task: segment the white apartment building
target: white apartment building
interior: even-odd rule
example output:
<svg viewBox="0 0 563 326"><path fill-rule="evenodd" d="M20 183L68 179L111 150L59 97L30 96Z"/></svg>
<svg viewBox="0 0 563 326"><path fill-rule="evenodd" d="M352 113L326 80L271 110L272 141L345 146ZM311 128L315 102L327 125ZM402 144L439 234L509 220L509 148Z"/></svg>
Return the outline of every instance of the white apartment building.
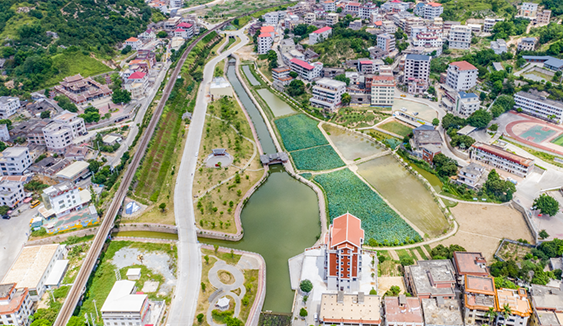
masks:
<svg viewBox="0 0 563 326"><path fill-rule="evenodd" d="M58 153L64 153L67 147L71 144L73 139L87 133L84 121L77 113L72 113L65 110L63 113L57 116L46 126L42 129L44 136L46 145L48 150Z"/></svg>
<svg viewBox="0 0 563 326"><path fill-rule="evenodd" d="M150 319L150 306L147 294L137 294L134 281L124 280L120 280L115 282L101 309L102 318L105 326L119 326L123 325L132 326L144 326Z"/></svg>
<svg viewBox="0 0 563 326"><path fill-rule="evenodd" d="M395 86L396 86L395 80L393 76L379 75L381 76L374 76L372 81L371 90L371 106L382 107L392 107L394 103Z"/></svg>
<svg viewBox="0 0 563 326"><path fill-rule="evenodd" d="M389 53L395 51L395 38L393 34L385 33L377 35L377 47Z"/></svg>
<svg viewBox="0 0 563 326"><path fill-rule="evenodd" d="M0 118L2 119L6 119L15 113L20 107L20 102L19 98L15 97L4 96L0 96Z"/></svg>
<svg viewBox="0 0 563 326"><path fill-rule="evenodd" d="M472 35L472 31L469 26L461 25L452 26L449 36L449 48L456 49L469 49L471 44Z"/></svg>
<svg viewBox="0 0 563 326"><path fill-rule="evenodd" d="M0 180L0 206L7 206L13 208L22 201L25 197L23 182L14 180L9 180L3 179L5 180Z"/></svg>
<svg viewBox="0 0 563 326"><path fill-rule="evenodd" d="M433 19L440 16L443 12L443 8L441 4L440 3L432 2L428 2L430 3L426 3L423 7L423 18L426 19Z"/></svg>
<svg viewBox="0 0 563 326"><path fill-rule="evenodd" d="M313 45L329 38L332 34L332 28L328 26L319 29L309 34L309 45Z"/></svg>
<svg viewBox="0 0 563 326"><path fill-rule="evenodd" d="M392 22L394 21L386 20L382 22L382 30L384 33L388 33L393 34L397 31L397 26Z"/></svg>
<svg viewBox="0 0 563 326"><path fill-rule="evenodd" d="M305 61L296 58L290 59L290 69L298 74L302 78L308 81L311 81L316 78L320 76L323 65L321 62L315 62L311 64Z"/></svg>
<svg viewBox="0 0 563 326"><path fill-rule="evenodd" d="M344 11L349 14L358 16L359 14L360 9L361 5L359 2L348 2L346 3L345 4Z"/></svg>
<svg viewBox="0 0 563 326"><path fill-rule="evenodd" d="M534 164L533 160L521 156L507 151L498 146L481 143L474 143L472 147L470 154L471 159L476 161L483 162L483 163L508 172L521 177L525 177L533 170Z"/></svg>
<svg viewBox="0 0 563 326"><path fill-rule="evenodd" d="M28 147L7 147L4 151L0 153L0 168L1 174L5 176L16 175L22 175L29 167L32 163Z"/></svg>
<svg viewBox="0 0 563 326"><path fill-rule="evenodd" d="M293 79L288 73L292 70L288 67L284 66L285 67L280 67L272 69L272 76L274 80L274 84L283 86L287 86Z"/></svg>
<svg viewBox="0 0 563 326"><path fill-rule="evenodd" d="M326 21L327 25L332 26L338 23L339 17L340 16L336 13L328 13L326 17Z"/></svg>
<svg viewBox="0 0 563 326"><path fill-rule="evenodd" d="M491 41L490 47L494 52L495 54L500 55L503 53L506 53L508 50L507 44L505 40L503 39L498 39L495 41Z"/></svg>
<svg viewBox="0 0 563 326"><path fill-rule="evenodd" d="M6 124L0 124L0 140L4 141L8 141L10 138L9 132L8 128Z"/></svg>
<svg viewBox="0 0 563 326"><path fill-rule="evenodd" d="M335 12L336 10L336 8L335 1L329 0L323 2L323 7L325 12Z"/></svg>
<svg viewBox="0 0 563 326"><path fill-rule="evenodd" d="M464 90L468 90L474 87L477 83L478 69L474 66L466 61L451 62L447 70L447 77L446 84L453 89L457 91Z"/></svg>
<svg viewBox="0 0 563 326"><path fill-rule="evenodd" d="M365 20L369 20L372 16L373 14L377 14L379 13L379 9L378 8L375 4L371 2L367 2L360 7L359 12L359 17L360 17Z"/></svg>
<svg viewBox="0 0 563 326"><path fill-rule="evenodd" d="M493 29L497 22L504 21L504 19L500 18L486 18L484 21L483 30L484 32L489 33L493 31Z"/></svg>
<svg viewBox="0 0 563 326"><path fill-rule="evenodd" d="M474 93L467 93L463 91L459 91L457 95L456 101L456 105L454 111L456 113L464 117L468 117L469 116L479 109L480 104L480 100L478 96Z"/></svg>
<svg viewBox="0 0 563 326"><path fill-rule="evenodd" d="M0 325L27 326L30 324L29 316L33 314L33 302L30 298L28 288L17 289L15 283L8 283L6 284L0 284Z"/></svg>
<svg viewBox="0 0 563 326"><path fill-rule="evenodd" d="M436 55L440 55L442 51L443 41L439 35L432 33L426 32L418 33L412 40L412 45L416 47L434 48L438 48Z"/></svg>
<svg viewBox="0 0 563 326"><path fill-rule="evenodd" d="M547 98L547 94L538 92L534 90L530 90L529 92L520 91L514 95L515 104L514 108L518 109L519 108L527 114L544 119L548 119L552 118L560 124L563 120L563 103L559 101L555 101Z"/></svg>
<svg viewBox="0 0 563 326"><path fill-rule="evenodd" d="M390 0L381 5L381 9L387 12L402 12L408 10L410 7L410 3L406 2L403 2L399 0Z"/></svg>
<svg viewBox="0 0 563 326"><path fill-rule="evenodd" d="M413 94L422 93L428 89L428 83L429 77L431 56L422 55L407 54L405 61L405 65L404 70L405 74L404 77L404 81L408 86L408 92Z"/></svg>
<svg viewBox="0 0 563 326"><path fill-rule="evenodd" d="M277 26L277 25L279 21L279 14L276 12L271 12L263 15L262 18L265 20L264 23L265 26Z"/></svg>
<svg viewBox="0 0 563 326"><path fill-rule="evenodd" d="M538 9L538 4L536 3L524 2L520 7L519 14L520 16L525 17L536 17L536 16Z"/></svg>
<svg viewBox="0 0 563 326"><path fill-rule="evenodd" d="M527 37L529 38L522 38L518 44L517 49L519 51L534 51L537 43L538 42L537 38L531 37Z"/></svg>
<svg viewBox="0 0 563 326"><path fill-rule="evenodd" d="M45 209L50 210L57 216L63 216L68 214L72 211L81 209L83 205L87 204L91 198L82 198L78 186L70 182L63 182L45 189L44 188L42 196ZM88 190L84 190L81 192L88 192Z"/></svg>
<svg viewBox="0 0 563 326"><path fill-rule="evenodd" d="M473 189L477 188L479 186L479 182L485 170L483 166L475 163L470 163L469 165L459 169L456 181L460 184L464 184L469 187Z"/></svg>
<svg viewBox="0 0 563 326"><path fill-rule="evenodd" d="M339 81L327 78L322 78L316 82L316 84L313 88L312 92L313 96L310 100L311 105L316 107L320 107L332 112L341 104L341 96L345 93L346 89L346 83Z"/></svg>
<svg viewBox="0 0 563 326"><path fill-rule="evenodd" d="M304 17L304 23L310 25L311 25L316 21L316 17L315 13L306 13Z"/></svg>
<svg viewBox="0 0 563 326"><path fill-rule="evenodd" d="M271 49L273 42L274 37L270 34L272 33L264 33L264 32L259 35L257 39L258 43L258 54L264 54L268 53Z"/></svg>
<svg viewBox="0 0 563 326"><path fill-rule="evenodd" d="M140 39L133 37L131 37L125 41L123 46L124 48L128 46L130 46L132 50L136 50L140 49L143 45L142 39L141 41Z"/></svg>
<svg viewBox="0 0 563 326"><path fill-rule="evenodd" d="M58 260L63 259L66 253L66 246L57 244L47 244L49 245L26 246L21 249L18 257L0 283L0 284L15 283L17 289L23 289L28 288L30 299L34 301L39 301L47 288L45 284L55 265Z"/></svg>

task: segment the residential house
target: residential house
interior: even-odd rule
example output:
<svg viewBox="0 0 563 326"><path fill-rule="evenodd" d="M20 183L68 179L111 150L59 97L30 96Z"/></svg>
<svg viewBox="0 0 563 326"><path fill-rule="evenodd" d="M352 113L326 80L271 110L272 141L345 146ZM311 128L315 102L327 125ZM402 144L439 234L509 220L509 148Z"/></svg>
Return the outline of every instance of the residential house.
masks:
<svg viewBox="0 0 563 326"><path fill-rule="evenodd" d="M328 26L327 26L317 30L310 34L309 35L309 44L312 45L323 41L329 38L332 34L332 28Z"/></svg>
<svg viewBox="0 0 563 326"><path fill-rule="evenodd" d="M287 86L293 79L289 74L291 70L289 67L285 66L281 67L280 67L272 69L272 76L274 80L274 84L279 85L283 87Z"/></svg>
<svg viewBox="0 0 563 326"><path fill-rule="evenodd" d="M404 77L404 81L408 86L408 92L412 94L416 94L425 92L428 88L429 75L430 71L430 63L431 57L424 55L419 55L407 54L405 60Z"/></svg>
<svg viewBox="0 0 563 326"><path fill-rule="evenodd" d="M439 131L435 130L433 126L427 125L421 125L413 130L413 138L409 141L414 154L430 164L433 164L433 159L436 154L441 153L442 139Z"/></svg>
<svg viewBox="0 0 563 326"><path fill-rule="evenodd" d="M480 180L484 173L484 167L478 164L474 163L470 163L469 165L461 168L458 171L456 182L460 184L463 184L472 189L475 189L481 185Z"/></svg>
<svg viewBox="0 0 563 326"><path fill-rule="evenodd" d="M326 17L326 21L327 25L332 26L338 23L339 17L340 16L336 13L328 13Z"/></svg>
<svg viewBox="0 0 563 326"><path fill-rule="evenodd" d="M424 320L421 305L421 300L417 297L407 297L404 295L399 295L398 297L392 296L386 296L384 301L385 321L385 326L424 326Z"/></svg>
<svg viewBox="0 0 563 326"><path fill-rule="evenodd" d="M497 314L496 321L496 325L517 326L527 326L529 318L532 314L532 308L528 299L528 295L525 288L512 289L500 288L496 292L497 306L501 312Z"/></svg>
<svg viewBox="0 0 563 326"><path fill-rule="evenodd" d="M456 290L456 281L454 269L450 260L429 260L427 261L418 261L416 265L405 266L405 283L409 291L416 297L423 299L427 299L441 297L445 299L453 299L457 297Z"/></svg>
<svg viewBox="0 0 563 326"><path fill-rule="evenodd" d="M381 300L379 296L375 295L366 295L362 292L355 294L346 294L341 291L337 293L323 293L321 299L319 317L319 323L323 325L333 325L338 324L354 326L361 325L378 326L382 324L381 307Z"/></svg>
<svg viewBox="0 0 563 326"><path fill-rule="evenodd" d="M42 129L46 146L49 151L61 154L65 152L68 147L72 144L72 140L87 133L83 118L79 117L77 113L72 113L66 110L59 115L53 118L53 120Z"/></svg>
<svg viewBox="0 0 563 326"><path fill-rule="evenodd" d="M461 284L464 280L466 275L480 276L484 277L489 276L489 273L486 265L486 261L483 255L479 252L458 252L453 253L452 259L458 280Z"/></svg>
<svg viewBox="0 0 563 326"><path fill-rule="evenodd" d="M16 112L21 106L19 98L15 97L4 96L0 96L0 118L3 119L7 119L12 115L16 113Z"/></svg>
<svg viewBox="0 0 563 326"><path fill-rule="evenodd" d="M21 288L17 289L16 283L6 283L4 284L0 284L0 325L29 326L31 322L29 318L34 312L33 302L30 298L28 288Z"/></svg>
<svg viewBox="0 0 563 326"><path fill-rule="evenodd" d="M503 53L506 53L508 50L506 41L503 39L498 39L495 41L491 41L490 46L490 47L494 52L495 54L499 55Z"/></svg>
<svg viewBox="0 0 563 326"><path fill-rule="evenodd" d="M533 314L531 315L530 322L531 325L542 325L540 326L549 325L563 325L563 289L534 284L532 284L530 292Z"/></svg>
<svg viewBox="0 0 563 326"><path fill-rule="evenodd" d="M465 323L469 325L478 324L476 325L488 324L490 318L489 316L490 310L499 312L495 297L496 293L494 279L489 276L486 277L469 275L465 275L464 288L464 313Z"/></svg>
<svg viewBox="0 0 563 326"><path fill-rule="evenodd" d="M314 86L312 92L313 95L310 99L311 106L323 108L333 113L341 103L341 99L342 95L346 92L346 84L344 82L326 78L321 78L323 79L318 80Z"/></svg>
<svg viewBox="0 0 563 326"><path fill-rule="evenodd" d="M323 7L325 12L327 12L331 13L336 11L335 1L331 0L327 0L323 2Z"/></svg>
<svg viewBox="0 0 563 326"><path fill-rule="evenodd" d="M529 37L525 38L522 38L519 42L517 48L518 51L534 51L538 40L534 37Z"/></svg>
<svg viewBox="0 0 563 326"><path fill-rule="evenodd" d="M371 106L382 107L392 107L394 103L394 96L396 83L393 76L379 75L381 76L373 76L371 83Z"/></svg>
<svg viewBox="0 0 563 326"><path fill-rule="evenodd" d="M0 182L0 206L7 206L11 208L15 208L18 204L22 202L25 197L24 187L24 183L21 181L2 179Z"/></svg>
<svg viewBox="0 0 563 326"><path fill-rule="evenodd" d="M453 89L457 91L468 90L474 87L477 83L478 69L474 66L466 61L451 62L447 70L447 79L446 84Z"/></svg>
<svg viewBox="0 0 563 326"><path fill-rule="evenodd" d="M150 319L150 303L147 295L136 291L135 281L123 280L116 281L100 309L104 325L123 325L144 326Z"/></svg>
<svg viewBox="0 0 563 326"><path fill-rule="evenodd" d="M421 298L424 321L426 326L464 326L464 324L460 309L460 302L456 299L445 299L442 297L434 297L436 298L422 299Z"/></svg>
<svg viewBox="0 0 563 326"><path fill-rule="evenodd" d="M70 182L62 182L56 185L51 186L43 190L42 198L45 209L50 210L58 217L67 215L74 211L80 210L88 204L91 199L90 191L86 190L80 191L76 185Z"/></svg>
<svg viewBox="0 0 563 326"><path fill-rule="evenodd" d="M139 49L143 46L143 42L139 39L134 37L131 37L124 42L124 47L129 46L134 50L138 50Z"/></svg>
<svg viewBox="0 0 563 326"><path fill-rule="evenodd" d="M273 26L263 26L260 30L260 34L257 39L258 45L258 54L265 54L269 52L270 51L273 44L274 39L275 35L275 30Z"/></svg>
<svg viewBox="0 0 563 326"><path fill-rule="evenodd" d="M385 33L377 35L377 47L388 53L395 51L395 39L394 35L388 33Z"/></svg>
<svg viewBox="0 0 563 326"><path fill-rule="evenodd" d="M311 81L316 78L320 76L320 73L324 65L320 62L315 62L311 64L299 59L295 58L290 60L290 70L297 72L300 77L308 81Z"/></svg>
<svg viewBox="0 0 563 326"><path fill-rule="evenodd" d="M456 101L454 112L463 117L468 117L478 110L480 105L480 100L478 96L474 93L467 93L463 91L458 91Z"/></svg>
<svg viewBox="0 0 563 326"><path fill-rule="evenodd" d="M459 25L452 27L449 33L449 47L452 49L469 49L471 44L472 35L472 31L470 27L466 26Z"/></svg>
<svg viewBox="0 0 563 326"><path fill-rule="evenodd" d="M7 147L4 151L0 153L0 169L1 175L7 176L14 175L22 175L30 167L32 163L28 147L22 147L18 146L16 147Z"/></svg>

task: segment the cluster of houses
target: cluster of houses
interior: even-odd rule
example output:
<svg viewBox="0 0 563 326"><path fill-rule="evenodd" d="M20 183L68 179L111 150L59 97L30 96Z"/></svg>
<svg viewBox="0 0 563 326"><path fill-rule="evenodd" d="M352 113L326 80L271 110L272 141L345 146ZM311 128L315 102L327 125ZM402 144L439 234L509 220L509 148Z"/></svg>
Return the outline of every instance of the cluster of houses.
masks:
<svg viewBox="0 0 563 326"><path fill-rule="evenodd" d="M349 213L334 219L323 245L308 249L304 255L303 268L310 272L302 272L301 276L309 276L314 286L312 292L308 294L307 307L318 323L324 325L387 325L400 326L409 325L418 326L431 325L435 326L496 325L524 326L530 323L534 325L563 325L563 291L559 288L531 284L528 288L520 287L513 289L497 287L486 265L486 260L480 252L454 252L452 259L422 260L404 268L405 293L397 296L390 295L374 294L376 282L367 281L372 290L367 292L364 286L365 278L373 279L377 269L377 259L367 255L363 248L364 232L361 227L361 220ZM311 259L316 255L320 261L315 263ZM318 272L319 279L314 278Z"/></svg>

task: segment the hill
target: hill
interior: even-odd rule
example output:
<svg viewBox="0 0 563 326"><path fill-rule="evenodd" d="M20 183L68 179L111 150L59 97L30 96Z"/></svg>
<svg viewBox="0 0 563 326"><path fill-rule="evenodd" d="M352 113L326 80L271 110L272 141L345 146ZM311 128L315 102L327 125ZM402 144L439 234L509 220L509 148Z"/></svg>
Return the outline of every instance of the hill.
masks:
<svg viewBox="0 0 563 326"><path fill-rule="evenodd" d="M101 59L111 59L116 52L118 44L130 37L135 36L144 30L151 20L160 20L164 17L147 6L143 0L27 0L1 0L0 5L0 39L3 45L0 49L0 57L5 58L5 69L9 78L23 84L22 89L9 91L0 85L0 95L7 93L29 92L40 88L63 78L68 73L81 73L84 69L84 75L112 70L91 56L92 54ZM65 64L61 64L63 58L70 59Z"/></svg>

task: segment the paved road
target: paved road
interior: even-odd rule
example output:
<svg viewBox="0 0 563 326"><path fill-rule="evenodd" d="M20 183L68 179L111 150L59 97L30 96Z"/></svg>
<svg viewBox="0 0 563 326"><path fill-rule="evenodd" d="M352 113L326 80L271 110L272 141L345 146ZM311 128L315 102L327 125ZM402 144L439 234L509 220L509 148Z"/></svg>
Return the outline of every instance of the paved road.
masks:
<svg viewBox="0 0 563 326"><path fill-rule="evenodd" d="M19 254L21 249L25 244L28 238L29 230L29 224L31 220L37 212L37 208L33 209L26 209L30 205L25 205L20 208L23 212L18 216L14 216L9 220L0 219L0 281L2 280Z"/></svg>
<svg viewBox="0 0 563 326"><path fill-rule="evenodd" d="M190 125L186 144L179 169L174 195L174 207L179 239L178 244L178 281L175 291L175 296L172 302L167 325L191 325L193 321L200 288L201 272L201 257L196 232L192 195L193 175L196 169L198 152L202 137L208 101L206 89L213 76L215 65L233 52L241 48L250 41L244 33L245 28L228 34L241 37L241 42L214 58L205 66L203 74L204 78L199 88L196 104Z"/></svg>

